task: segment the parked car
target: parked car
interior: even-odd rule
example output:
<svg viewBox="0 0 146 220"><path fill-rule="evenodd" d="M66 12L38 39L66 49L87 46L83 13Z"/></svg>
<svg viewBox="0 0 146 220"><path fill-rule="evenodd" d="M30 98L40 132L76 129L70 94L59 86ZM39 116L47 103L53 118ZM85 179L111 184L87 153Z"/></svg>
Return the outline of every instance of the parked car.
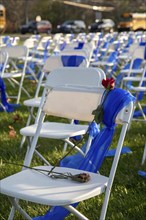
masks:
<svg viewBox="0 0 146 220"><path fill-rule="evenodd" d="M39 21L31 21L26 24L21 26L20 29L20 30L22 34L29 33L37 34L42 33L50 33L52 30L52 23L51 25L50 21L46 20L43 20Z"/></svg>
<svg viewBox="0 0 146 220"><path fill-rule="evenodd" d="M113 20L111 19L104 19L100 20L96 20L96 22L95 22L88 27L89 31L91 32L95 32L106 31L110 32L114 31L115 24Z"/></svg>
<svg viewBox="0 0 146 220"><path fill-rule="evenodd" d="M86 25L84 21L80 20L68 20L66 21L62 24L57 26L57 31L63 33L74 33L85 32L86 30Z"/></svg>

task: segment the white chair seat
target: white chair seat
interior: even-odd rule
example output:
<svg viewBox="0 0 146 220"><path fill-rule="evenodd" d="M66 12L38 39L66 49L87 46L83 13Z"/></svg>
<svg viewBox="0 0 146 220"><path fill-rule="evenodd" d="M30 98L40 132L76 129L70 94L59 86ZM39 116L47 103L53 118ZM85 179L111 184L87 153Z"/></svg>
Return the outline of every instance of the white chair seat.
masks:
<svg viewBox="0 0 146 220"><path fill-rule="evenodd" d="M97 174L93 173L89 173L90 179L88 182L84 183L77 182L70 179L53 179L50 177L44 175L37 171L28 169L23 171L6 178L1 181L1 192L6 195L33 202L41 204L49 205L53 206L58 205L66 205L75 203L89 198L100 194L104 191L106 186L107 186L108 178L104 176ZM85 173L85 171L75 169L56 167L53 171L64 173L69 173L73 174ZM42 167L36 167L50 171L51 166L40 166Z"/></svg>
<svg viewBox="0 0 146 220"><path fill-rule="evenodd" d="M88 125L80 125L72 124L58 123L50 122L46 122L42 124L42 129L41 127L40 135L38 136L45 138L65 139L74 136L81 135L85 134L88 128ZM34 136L37 128L37 124L33 124L35 125L32 125L25 127L20 130L20 134L26 136Z"/></svg>
<svg viewBox="0 0 146 220"><path fill-rule="evenodd" d="M39 98L28 99L30 100L26 100L22 103L26 106L31 107L39 107L41 101L41 97L37 97Z"/></svg>

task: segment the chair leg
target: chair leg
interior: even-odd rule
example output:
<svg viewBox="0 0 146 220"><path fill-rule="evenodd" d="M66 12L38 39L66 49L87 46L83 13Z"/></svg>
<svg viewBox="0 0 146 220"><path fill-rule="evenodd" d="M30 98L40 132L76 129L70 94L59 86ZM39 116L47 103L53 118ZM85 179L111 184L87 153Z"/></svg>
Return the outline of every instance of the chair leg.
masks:
<svg viewBox="0 0 146 220"><path fill-rule="evenodd" d="M66 152L68 144L65 142L63 150L63 154Z"/></svg>
<svg viewBox="0 0 146 220"><path fill-rule="evenodd" d="M31 120L33 116L33 112L34 108L33 107L29 110L30 112L29 116L27 120L26 127L30 125ZM26 136L23 136L20 144L20 148L21 150L26 139Z"/></svg>
<svg viewBox="0 0 146 220"><path fill-rule="evenodd" d="M145 121L146 119L146 117L141 106L139 102L137 104L139 108L144 119Z"/></svg>
<svg viewBox="0 0 146 220"><path fill-rule="evenodd" d="M18 203L18 200L14 199L16 198L10 197L9 198L9 199L14 208L19 211L19 212L24 218L28 220L32 220L32 218L22 209ZM9 219L12 220L12 219L13 218Z"/></svg>
<svg viewBox="0 0 146 220"><path fill-rule="evenodd" d="M87 217L82 214L76 209L72 206L70 205L68 206L64 206L64 208L65 208L79 218L79 219L84 220L89 220Z"/></svg>
<svg viewBox="0 0 146 220"><path fill-rule="evenodd" d="M26 138L26 136L23 136L21 140L20 147L21 150L25 142Z"/></svg>
<svg viewBox="0 0 146 220"><path fill-rule="evenodd" d="M142 161L142 165L143 165L146 159L146 143L145 145L143 154Z"/></svg>
<svg viewBox="0 0 146 220"><path fill-rule="evenodd" d="M8 219L9 220L13 220L14 219L15 211L16 210L14 206L12 206Z"/></svg>

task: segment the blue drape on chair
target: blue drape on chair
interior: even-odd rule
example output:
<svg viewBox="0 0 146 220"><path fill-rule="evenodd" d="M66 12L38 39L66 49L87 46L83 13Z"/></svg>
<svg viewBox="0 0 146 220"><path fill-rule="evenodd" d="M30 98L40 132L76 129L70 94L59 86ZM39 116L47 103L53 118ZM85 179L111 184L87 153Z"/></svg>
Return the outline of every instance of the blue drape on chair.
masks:
<svg viewBox="0 0 146 220"><path fill-rule="evenodd" d="M103 122L104 126L101 131L97 134L93 141L89 151L88 151L87 155L83 158L81 158L81 161L78 167L78 169L79 169L96 173L99 169L104 159L112 140L115 128L115 120L118 113L121 109L129 103L136 100L135 99L129 92L128 92L124 90L117 88L111 91L110 91L103 105L104 109L104 115ZM55 206L50 209L44 216L39 216L32 219L35 220L64 220L64 218L70 214L70 212L64 208L59 206ZM71 158L72 162L76 165L76 156L75 156ZM76 207L78 203L72 205L72 206Z"/></svg>
<svg viewBox="0 0 146 220"><path fill-rule="evenodd" d="M65 157L62 161L61 159L60 166L63 167L67 167L74 168L78 169L80 164L81 164L84 159L82 155L79 152L74 155L69 156ZM97 123L93 121L90 125L88 130L88 134L93 138L94 141L94 139L100 131L99 125L95 124ZM87 143L85 143L81 149L85 154L86 148Z"/></svg>
<svg viewBox="0 0 146 220"><path fill-rule="evenodd" d="M6 88L4 83L1 77L0 78L0 95L2 106L5 108L3 109L4 108L0 109L1 110L5 110L7 112L12 112L16 109L14 108L21 106L18 104L11 104L7 102L6 91L5 93Z"/></svg>
<svg viewBox="0 0 146 220"><path fill-rule="evenodd" d="M73 48L76 49L82 49L84 45L84 42L79 42L77 47Z"/></svg>
<svg viewBox="0 0 146 220"><path fill-rule="evenodd" d="M70 55L62 55L61 58L63 65L63 66L74 67L78 67L83 61L84 59L85 61L85 57L84 56Z"/></svg>

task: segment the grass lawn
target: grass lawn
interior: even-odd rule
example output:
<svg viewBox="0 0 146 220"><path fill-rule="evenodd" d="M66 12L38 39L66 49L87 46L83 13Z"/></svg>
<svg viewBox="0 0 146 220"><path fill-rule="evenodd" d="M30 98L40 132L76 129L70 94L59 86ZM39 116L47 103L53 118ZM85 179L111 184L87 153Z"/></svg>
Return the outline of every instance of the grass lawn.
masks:
<svg viewBox="0 0 146 220"><path fill-rule="evenodd" d="M121 155L110 198L106 220L145 220L146 216L146 179L138 175L138 170L146 171L146 163L141 165L142 156L146 139L146 123L138 122L132 122L131 126L127 133L124 143L124 146L128 146L133 153ZM4 163L3 161L19 163L22 165L26 150L26 142L22 149L20 149L21 136L18 131L23 127L24 127L29 113L27 108L23 105L23 101L28 98L22 92L21 105L12 113L0 112L0 153L1 157L0 170L0 178L2 179L21 170L21 167ZM61 141L39 139L39 143L41 152L53 164L55 164L56 160L62 156L63 142ZM97 220L100 214L101 207L103 200L103 195L86 201L79 204L78 209L91 220ZM27 202L23 202L23 206L32 217L44 214L49 207L41 206ZM11 205L7 197L1 195L0 200L1 207L0 218L2 220L7 220ZM106 158L100 171L101 174L108 175L112 160L112 158ZM27 78L24 83L25 88L30 92L32 97L33 97L36 86L37 85ZM117 135L114 136L111 148L116 148ZM33 165L39 165L40 163L37 157L33 157ZM13 127L16 132L15 138L10 133L10 126ZM6 84L8 94L11 94L15 91ZM24 220L17 212L14 220ZM71 215L66 218L68 220L76 220L77 218ZM57 118L50 117L51 122ZM117 127L116 134L121 130ZM51 154L51 160L49 159Z"/></svg>

